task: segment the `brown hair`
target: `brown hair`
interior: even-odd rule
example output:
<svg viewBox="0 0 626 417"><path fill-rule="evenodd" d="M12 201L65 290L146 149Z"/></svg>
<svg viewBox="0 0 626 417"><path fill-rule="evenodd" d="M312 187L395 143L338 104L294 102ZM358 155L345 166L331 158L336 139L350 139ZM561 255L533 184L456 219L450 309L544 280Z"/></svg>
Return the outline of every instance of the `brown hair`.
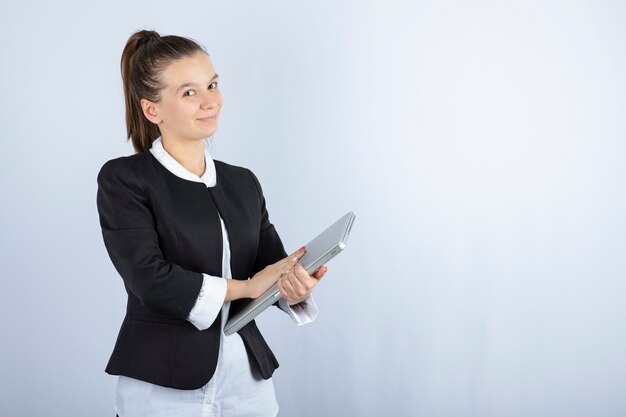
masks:
<svg viewBox="0 0 626 417"><path fill-rule="evenodd" d="M140 153L149 149L152 143L160 134L158 126L147 119L144 115L140 103L142 98L155 102L159 102L161 91L163 87L160 77L163 70L173 61L184 57L191 56L198 52L203 52L208 54L205 49L193 40L173 35L161 37L157 32L148 30L141 30L132 34L128 40L122 54L121 61L121 70L125 99L126 121L128 139L131 139L136 153Z"/></svg>

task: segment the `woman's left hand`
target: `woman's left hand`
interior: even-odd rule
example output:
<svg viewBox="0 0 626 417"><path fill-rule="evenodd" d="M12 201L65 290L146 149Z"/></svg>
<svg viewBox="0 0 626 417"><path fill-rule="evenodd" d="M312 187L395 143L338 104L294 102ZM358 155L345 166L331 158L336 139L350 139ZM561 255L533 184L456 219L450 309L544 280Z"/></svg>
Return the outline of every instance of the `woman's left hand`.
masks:
<svg viewBox="0 0 626 417"><path fill-rule="evenodd" d="M305 300L310 294L319 281L326 273L328 269L326 265L322 265L315 273L309 275L300 263L296 263L294 267L286 274L278 280L278 286L282 297L286 299L289 305L297 304Z"/></svg>

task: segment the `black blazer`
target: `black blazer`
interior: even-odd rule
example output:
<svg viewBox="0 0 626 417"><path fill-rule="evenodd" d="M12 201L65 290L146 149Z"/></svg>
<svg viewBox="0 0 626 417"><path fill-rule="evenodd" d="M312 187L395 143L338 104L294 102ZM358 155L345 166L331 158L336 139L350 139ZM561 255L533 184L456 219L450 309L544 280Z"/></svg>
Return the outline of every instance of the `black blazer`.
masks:
<svg viewBox="0 0 626 417"><path fill-rule="evenodd" d="M222 272L222 237L218 211L224 221L229 236L232 277L243 281L268 265L287 256L279 236L269 219L261 187L255 175L247 169L215 160L217 185L209 188L202 182L194 182L178 177L162 165L148 150L142 153L108 160L98 173L97 207L105 246L116 269L123 279L128 297L126 314L105 372L114 375L123 375L167 387L182 389L195 389L203 386L210 380L216 368L221 330L221 313L208 329L200 331L186 319L196 300L203 280L202 272L219 277ZM238 332L244 342L251 366L255 367L263 378L269 379L279 364L253 320ZM235 315L250 299L231 301L230 315Z"/></svg>

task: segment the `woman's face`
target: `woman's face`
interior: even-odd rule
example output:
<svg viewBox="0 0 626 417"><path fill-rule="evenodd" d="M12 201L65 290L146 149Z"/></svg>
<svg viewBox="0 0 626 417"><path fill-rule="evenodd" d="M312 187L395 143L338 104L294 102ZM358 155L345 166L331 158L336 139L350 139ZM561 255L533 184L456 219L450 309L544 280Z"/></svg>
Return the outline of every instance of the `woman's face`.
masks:
<svg viewBox="0 0 626 417"><path fill-rule="evenodd" d="M173 139L193 141L205 139L215 133L223 101L221 93L218 87L218 77L208 55L201 51L192 56L179 59L168 65L161 74L161 80L164 86L159 102L149 102L144 99L141 104L145 101L154 107L150 120L158 124L162 136ZM148 110L144 106L144 115Z"/></svg>

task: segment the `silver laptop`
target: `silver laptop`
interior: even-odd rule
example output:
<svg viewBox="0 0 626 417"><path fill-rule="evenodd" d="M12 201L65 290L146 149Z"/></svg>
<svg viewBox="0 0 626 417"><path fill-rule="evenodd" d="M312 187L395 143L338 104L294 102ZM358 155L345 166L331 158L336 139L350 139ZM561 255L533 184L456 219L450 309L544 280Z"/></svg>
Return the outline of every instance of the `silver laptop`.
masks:
<svg viewBox="0 0 626 417"><path fill-rule="evenodd" d="M348 212L306 245L306 253L299 261L308 273L312 274L320 267L341 252L345 247L355 216L354 212ZM243 309L229 320L225 326L224 332L227 336L235 333L268 307L283 298L276 283L263 294L251 302Z"/></svg>

